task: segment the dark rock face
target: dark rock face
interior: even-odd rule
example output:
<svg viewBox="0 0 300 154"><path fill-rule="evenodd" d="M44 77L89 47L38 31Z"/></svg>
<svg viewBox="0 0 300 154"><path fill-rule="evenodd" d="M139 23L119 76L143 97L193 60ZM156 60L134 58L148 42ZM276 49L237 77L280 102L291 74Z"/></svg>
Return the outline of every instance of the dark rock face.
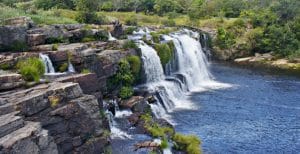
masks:
<svg viewBox="0 0 300 154"><path fill-rule="evenodd" d="M118 21L116 21L112 24L114 24L114 28L112 32L111 31L112 36L117 37L115 38L119 38L124 34L123 25Z"/></svg>
<svg viewBox="0 0 300 154"><path fill-rule="evenodd" d="M109 127L106 122L104 115L100 114L99 104L95 96L83 94L79 84L68 82L63 83L59 82L54 82L49 84L43 84L29 89L18 91L14 93L0 93L1 103L0 108L11 107L10 112L2 114L1 110L0 119L2 123L0 125L0 153L28 153L102 153L105 148L109 143L108 137L104 133ZM83 81L85 80L79 77L77 79ZM75 78L68 80L76 80ZM23 146L24 149L20 150Z"/></svg>

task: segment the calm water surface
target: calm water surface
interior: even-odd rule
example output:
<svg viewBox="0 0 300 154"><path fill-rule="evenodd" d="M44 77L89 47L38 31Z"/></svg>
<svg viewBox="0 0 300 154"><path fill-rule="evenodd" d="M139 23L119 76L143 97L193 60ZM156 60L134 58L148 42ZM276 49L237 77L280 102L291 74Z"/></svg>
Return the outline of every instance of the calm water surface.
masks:
<svg viewBox="0 0 300 154"><path fill-rule="evenodd" d="M201 138L203 142L203 148L205 153L300 153L300 80L298 79L280 76L262 75L249 70L224 66L221 64L212 64L211 69L212 73L217 81L232 84L232 88L214 90L210 90L205 92L191 94L190 99L194 104L198 106L197 110L183 110L172 112L173 120L178 124L175 127L177 131L186 134L195 134Z"/></svg>

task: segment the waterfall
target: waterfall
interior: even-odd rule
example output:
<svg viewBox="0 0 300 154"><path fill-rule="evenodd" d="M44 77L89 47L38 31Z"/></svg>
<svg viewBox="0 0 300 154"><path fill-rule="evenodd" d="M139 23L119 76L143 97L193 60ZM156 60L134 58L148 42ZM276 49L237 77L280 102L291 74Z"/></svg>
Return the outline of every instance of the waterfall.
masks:
<svg viewBox="0 0 300 154"><path fill-rule="evenodd" d="M131 136L125 132L123 131L119 128L118 129L118 125L114 118L113 114L109 111L106 111L106 117L108 118L109 122L109 124L111 132L111 137L114 138L120 138L122 139L131 138Z"/></svg>
<svg viewBox="0 0 300 154"><path fill-rule="evenodd" d="M115 41L118 40L114 37L112 35L109 31L108 33L108 40L111 41Z"/></svg>
<svg viewBox="0 0 300 154"><path fill-rule="evenodd" d="M70 60L68 63L68 72L73 73L75 73L76 72L74 67L71 62Z"/></svg>
<svg viewBox="0 0 300 154"><path fill-rule="evenodd" d="M144 68L144 72L146 76L146 84L149 89L157 92L157 96L161 103L162 108L158 105L152 105L152 106L155 111L156 116L159 116L166 115L166 112L172 112L174 108L190 108L191 106L189 105L184 103L185 97L183 90L180 87L176 82L166 80L166 78L164 74L163 68L161 64L159 56L158 56L156 51L150 46L142 42L141 41L138 45L142 52L142 60Z"/></svg>
<svg viewBox="0 0 300 154"><path fill-rule="evenodd" d="M43 62L45 66L45 74L54 74L55 72L55 70L51 61L51 60L48 55L40 53L39 55Z"/></svg>
<svg viewBox="0 0 300 154"><path fill-rule="evenodd" d="M178 72L175 72L181 74L185 77L187 84L188 89L193 90L197 89L198 87L202 85L202 83L205 83L212 80L211 77L208 67L208 62L206 57L199 42L195 39L186 34L173 34L172 37L173 37L172 42L173 40L176 50L175 52L176 54L178 66Z"/></svg>
<svg viewBox="0 0 300 154"><path fill-rule="evenodd" d="M106 107L106 109L109 103L110 103L114 105L115 113L115 117L112 112L107 109L105 113L106 113L106 117L108 118L109 122L109 124L111 132L111 137L114 138L118 138L122 139L131 138L131 136L125 132L120 129L119 126L119 125L115 119L116 118L122 118L130 116L132 113L131 111L125 110L120 110L119 106L116 100L109 100L108 103L105 101L103 103Z"/></svg>
<svg viewBox="0 0 300 154"><path fill-rule="evenodd" d="M139 48L141 49L142 53L142 59L146 76L147 83L153 83L158 82L164 80L164 74L163 69L161 65L160 59L156 52L153 48L143 42L139 44Z"/></svg>

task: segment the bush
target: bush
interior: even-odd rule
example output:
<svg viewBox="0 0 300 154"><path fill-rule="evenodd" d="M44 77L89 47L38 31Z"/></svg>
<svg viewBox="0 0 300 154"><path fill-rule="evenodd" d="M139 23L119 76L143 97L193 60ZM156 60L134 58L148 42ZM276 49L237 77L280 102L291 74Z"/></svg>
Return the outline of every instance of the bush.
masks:
<svg viewBox="0 0 300 154"><path fill-rule="evenodd" d="M138 25L138 21L135 15L134 15L127 17L125 20L125 24L131 26L137 26Z"/></svg>
<svg viewBox="0 0 300 154"><path fill-rule="evenodd" d="M172 19L166 19L168 20L164 20L163 19L162 24L169 27L175 27L176 25L175 21Z"/></svg>
<svg viewBox="0 0 300 154"><path fill-rule="evenodd" d="M156 43L160 43L160 34L153 32L149 33L151 34L153 42Z"/></svg>
<svg viewBox="0 0 300 154"><path fill-rule="evenodd" d="M218 28L217 35L216 44L222 49L227 49L231 47L231 46L235 44L235 39L234 34L228 31L227 31L223 28Z"/></svg>
<svg viewBox="0 0 300 154"><path fill-rule="evenodd" d="M119 95L121 99L126 99L130 98L133 94L133 88L128 86L123 86L120 91Z"/></svg>
<svg viewBox="0 0 300 154"><path fill-rule="evenodd" d="M136 79L139 78L142 65L140 57L136 56L129 56L128 58L127 56L127 61L129 62L132 74L134 75Z"/></svg>
<svg viewBox="0 0 300 154"><path fill-rule="evenodd" d="M126 28L124 33L127 35L133 34L134 31L138 29L135 27L129 27L127 28Z"/></svg>
<svg viewBox="0 0 300 154"><path fill-rule="evenodd" d="M51 37L46 39L45 42L47 44L52 44L63 43L67 42L66 38L65 40L62 36L58 37Z"/></svg>
<svg viewBox="0 0 300 154"><path fill-rule="evenodd" d="M59 68L59 72L66 72L68 68L68 63L63 63Z"/></svg>
<svg viewBox="0 0 300 154"><path fill-rule="evenodd" d="M169 44L156 44L155 46L156 52L157 50L158 55L160 58L162 66L164 66L171 60L172 56L172 52L169 46L167 45Z"/></svg>
<svg viewBox="0 0 300 154"><path fill-rule="evenodd" d="M17 67L19 70L21 74L26 81L34 81L38 82L39 81L41 76L44 75L45 71L45 67L43 62L38 58L29 58L29 59L22 61L18 62Z"/></svg>
<svg viewBox="0 0 300 154"><path fill-rule="evenodd" d="M160 146L161 149L165 149L168 148L168 140L165 138L163 138Z"/></svg>
<svg viewBox="0 0 300 154"><path fill-rule="evenodd" d="M81 74L88 74L92 72L88 69L83 69L81 72Z"/></svg>
<svg viewBox="0 0 300 154"><path fill-rule="evenodd" d="M123 45L123 49L137 49L138 48L134 41L130 40L128 41L126 41Z"/></svg>
<svg viewBox="0 0 300 154"><path fill-rule="evenodd" d="M187 152L189 154L201 154L202 152L201 148L200 147L201 142L199 138L197 136L189 135L184 135L176 133L173 138L173 139L176 144L176 148L179 150L183 150Z"/></svg>

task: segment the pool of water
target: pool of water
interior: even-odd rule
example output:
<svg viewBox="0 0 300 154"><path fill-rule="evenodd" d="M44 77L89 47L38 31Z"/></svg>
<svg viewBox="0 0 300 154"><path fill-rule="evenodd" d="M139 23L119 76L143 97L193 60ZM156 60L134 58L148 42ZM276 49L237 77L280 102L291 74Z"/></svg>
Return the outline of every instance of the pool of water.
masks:
<svg viewBox="0 0 300 154"><path fill-rule="evenodd" d="M200 137L203 143L202 145L205 153L300 153L300 79L279 76L260 74L254 71L226 66L222 66L222 64L211 64L211 71L216 81L232 84L231 88L212 90L190 94L189 98L197 108L196 110L179 110L172 113L173 120L177 123L175 127L177 131L186 134L194 134Z"/></svg>

